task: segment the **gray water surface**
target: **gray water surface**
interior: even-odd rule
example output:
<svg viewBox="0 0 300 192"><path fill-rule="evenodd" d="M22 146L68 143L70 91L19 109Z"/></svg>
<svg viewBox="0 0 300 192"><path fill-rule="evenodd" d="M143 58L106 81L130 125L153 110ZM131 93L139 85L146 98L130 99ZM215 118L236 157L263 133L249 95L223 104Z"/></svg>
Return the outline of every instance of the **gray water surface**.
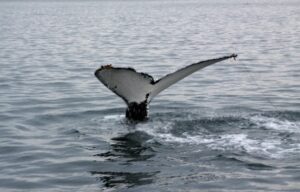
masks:
<svg viewBox="0 0 300 192"><path fill-rule="evenodd" d="M300 191L300 13L300 4L296 1L254 1L233 0L229 1L59 1L0 1L0 191L200 191ZM124 118L125 104L94 77L94 72L100 65L109 64L120 67L132 67L139 71L151 74L155 79L189 64L202 60L220 57L233 53L239 54L238 59L225 61L204 69L179 82L156 97L150 105L149 120L135 125Z"/></svg>

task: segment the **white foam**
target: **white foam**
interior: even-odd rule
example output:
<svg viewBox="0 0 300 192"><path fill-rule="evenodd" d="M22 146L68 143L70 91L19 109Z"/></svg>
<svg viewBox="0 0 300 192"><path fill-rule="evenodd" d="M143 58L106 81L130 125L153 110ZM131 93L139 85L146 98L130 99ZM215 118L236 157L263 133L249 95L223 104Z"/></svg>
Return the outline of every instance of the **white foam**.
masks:
<svg viewBox="0 0 300 192"><path fill-rule="evenodd" d="M159 139L164 142L178 143L187 144L206 144L214 142L214 139L206 139L201 136L195 136L177 137L175 136L170 133L162 133L164 134L159 134Z"/></svg>
<svg viewBox="0 0 300 192"><path fill-rule="evenodd" d="M208 145L210 148L220 150L233 150L244 151L250 154L261 156L266 156L274 158L278 158L283 156L282 155L283 149L280 147L282 144L280 140L264 140L266 141L251 139L245 134L227 134L229 135L224 135L219 138L212 143Z"/></svg>
<svg viewBox="0 0 300 192"><path fill-rule="evenodd" d="M124 115L107 115L102 118L105 120L120 120L124 118L126 116Z"/></svg>
<svg viewBox="0 0 300 192"><path fill-rule="evenodd" d="M291 132L300 133L300 122L291 122L287 120L282 120L272 117L270 117L260 116L257 115L255 116L250 117L250 121L257 125L257 126L266 128L267 129L271 129L281 131L286 131Z"/></svg>

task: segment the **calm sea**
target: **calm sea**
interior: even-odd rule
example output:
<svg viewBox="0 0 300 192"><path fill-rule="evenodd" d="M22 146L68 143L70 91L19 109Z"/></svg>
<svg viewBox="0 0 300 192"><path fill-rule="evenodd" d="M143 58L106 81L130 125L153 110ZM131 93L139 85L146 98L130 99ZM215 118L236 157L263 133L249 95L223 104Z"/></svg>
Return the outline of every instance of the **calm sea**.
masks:
<svg viewBox="0 0 300 192"><path fill-rule="evenodd" d="M300 191L300 1L290 0L248 1L244 0L180 1L33 1L0 1L0 191L65 191L204 191L219 192L246 191L267 192ZM224 56L233 53L240 54L237 60L228 60L201 70L166 90L154 99L150 106L150 118L146 122L135 124L126 121L124 116L125 104L94 77L94 71L103 64L112 64L119 67L132 67L139 71L149 73L156 79L194 62Z"/></svg>

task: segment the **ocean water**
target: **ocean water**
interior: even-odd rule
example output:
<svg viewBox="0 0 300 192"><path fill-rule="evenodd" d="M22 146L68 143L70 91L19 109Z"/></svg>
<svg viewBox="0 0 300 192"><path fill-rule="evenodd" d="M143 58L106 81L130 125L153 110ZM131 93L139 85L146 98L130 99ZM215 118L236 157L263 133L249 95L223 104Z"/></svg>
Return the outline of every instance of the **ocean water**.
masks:
<svg viewBox="0 0 300 192"><path fill-rule="evenodd" d="M244 0L216 1L180 1L0 1L0 187L0 191L191 191L236 191L294 191L300 191L300 2L291 0L249 1ZM149 73L156 79L179 68L198 61L224 56L233 53L240 55L237 60L227 60L197 72L164 91L154 99L150 106L149 120L141 123L130 123L124 118L125 104L94 77L94 72L100 65L109 64L120 67L132 67L139 71Z"/></svg>

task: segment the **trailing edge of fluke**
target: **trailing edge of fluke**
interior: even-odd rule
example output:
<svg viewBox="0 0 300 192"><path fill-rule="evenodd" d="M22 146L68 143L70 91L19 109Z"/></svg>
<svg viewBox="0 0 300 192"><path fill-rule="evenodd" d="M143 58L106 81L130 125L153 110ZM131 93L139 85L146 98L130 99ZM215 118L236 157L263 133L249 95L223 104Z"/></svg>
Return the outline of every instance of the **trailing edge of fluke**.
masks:
<svg viewBox="0 0 300 192"><path fill-rule="evenodd" d="M154 80L152 76L146 73L141 73L137 72L132 68L125 68L113 67L112 65L108 65L102 66L95 71L95 76L108 88L113 92L124 100L127 105L126 115L127 119L141 121L146 119L148 114L148 105L156 95L182 79L199 70L208 66L230 58L235 58L238 56L235 54L231 54L231 55L213 59L197 62L180 69L172 73L166 75L158 80Z"/></svg>

